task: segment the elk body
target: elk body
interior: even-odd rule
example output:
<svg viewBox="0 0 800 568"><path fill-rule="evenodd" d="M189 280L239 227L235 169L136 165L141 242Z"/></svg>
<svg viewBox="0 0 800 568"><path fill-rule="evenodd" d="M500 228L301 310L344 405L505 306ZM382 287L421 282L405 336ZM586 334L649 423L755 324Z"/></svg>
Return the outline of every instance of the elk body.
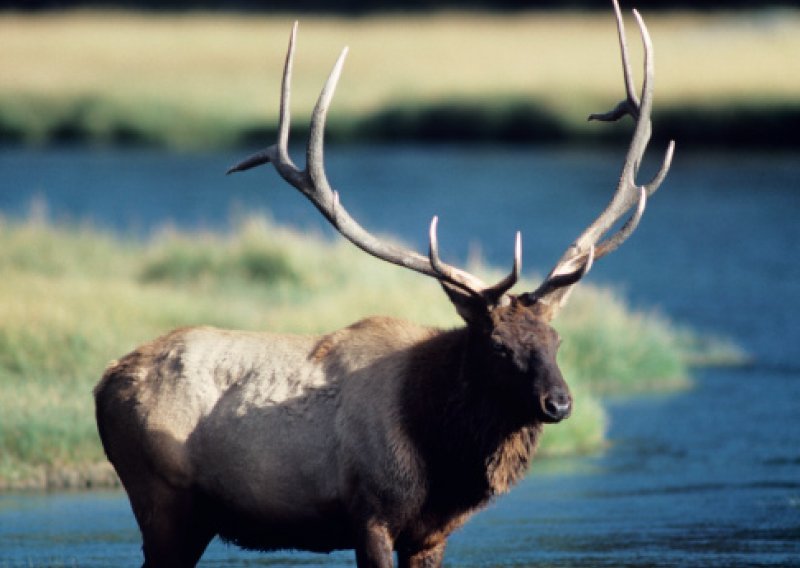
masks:
<svg viewBox="0 0 800 568"><path fill-rule="evenodd" d="M627 96L612 112L591 117L611 121L629 114L637 123L617 188L608 207L570 246L537 290L511 295L522 259L518 233L512 272L493 286L439 259L434 217L427 257L379 240L355 223L325 179L322 143L325 117L344 58L340 57L313 113L305 171L295 167L288 154L289 90L296 27L292 33L283 82L278 143L235 166L232 172L271 162L283 178L309 198L339 232L370 254L437 279L465 323L463 328L442 331L387 317L373 317L326 335L313 337L221 330L208 327L181 328L143 346L110 365L95 390L97 423L104 448L127 493L143 537L144 566L194 566L214 535L251 549L355 550L358 567L391 566L394 550L401 566L440 566L448 535L496 495L506 492L527 470L543 426L569 417L572 398L555 360L560 339L549 324L575 284L599 258L617 248L632 233L641 218L647 196L657 189L669 169L673 144L653 182L638 187L634 177L649 138L653 72L651 43L642 20L635 13L645 48L645 75L640 100L633 88L620 12L615 2ZM627 222L615 229L615 224L630 212Z"/></svg>

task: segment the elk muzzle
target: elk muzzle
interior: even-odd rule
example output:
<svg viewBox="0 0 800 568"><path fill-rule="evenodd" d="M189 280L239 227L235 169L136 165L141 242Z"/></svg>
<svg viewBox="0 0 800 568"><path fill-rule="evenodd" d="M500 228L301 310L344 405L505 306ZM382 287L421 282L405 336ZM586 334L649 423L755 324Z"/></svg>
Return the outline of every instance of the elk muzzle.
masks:
<svg viewBox="0 0 800 568"><path fill-rule="evenodd" d="M572 398L569 392L566 388L557 387L544 394L540 398L540 407L543 415L546 422L556 423L569 417L572 410Z"/></svg>

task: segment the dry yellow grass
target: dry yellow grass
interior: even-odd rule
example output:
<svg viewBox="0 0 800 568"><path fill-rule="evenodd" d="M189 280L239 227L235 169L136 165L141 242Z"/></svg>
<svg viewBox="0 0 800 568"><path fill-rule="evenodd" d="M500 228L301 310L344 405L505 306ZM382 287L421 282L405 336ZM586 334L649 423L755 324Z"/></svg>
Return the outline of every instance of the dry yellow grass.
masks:
<svg viewBox="0 0 800 568"><path fill-rule="evenodd" d="M295 109L304 118L341 47L350 45L351 53L333 111L345 117L363 115L392 103L457 97L488 98L497 93L538 98L578 121L599 104L605 107L621 95L621 80L612 14L526 13L509 16L444 12L430 15L380 15L356 18L302 16L295 83ZM39 15L0 14L0 94L21 94L48 97L96 97L113 101L134 112L144 104L165 110L182 108L190 115L217 116L243 124L274 118L277 108L278 84L291 18L287 16L201 14L147 15L137 13L77 11ZM785 101L800 98L800 73L796 73L800 46L800 11L729 14L645 14L656 48L659 104L761 99ZM638 57L633 21L628 19L629 34Z"/></svg>

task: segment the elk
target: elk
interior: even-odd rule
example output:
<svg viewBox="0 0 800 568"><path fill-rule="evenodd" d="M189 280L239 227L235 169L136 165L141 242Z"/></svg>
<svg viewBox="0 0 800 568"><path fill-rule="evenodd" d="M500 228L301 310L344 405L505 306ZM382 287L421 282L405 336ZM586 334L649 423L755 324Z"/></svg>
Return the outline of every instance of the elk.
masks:
<svg viewBox="0 0 800 568"><path fill-rule="evenodd" d="M323 336L302 336L196 327L174 330L111 363L95 390L96 417L102 444L126 491L143 538L144 567L194 567L215 535L243 547L257 550L296 549L321 552L354 548L358 568L392 566L395 551L401 567L436 567L441 564L448 536L497 495L507 492L527 471L544 424L556 423L570 416L574 400L555 360L560 339L550 324L574 286L598 259L618 248L638 226L647 200L667 175L674 146L670 142L662 166L651 182L639 187L634 178L650 137L654 71L651 41L641 17L634 11L644 46L644 76L640 99L633 87L621 12L614 2L627 96L613 111L589 117L609 122L630 115L636 124L619 181L609 205L565 251L538 289L511 295L522 265L518 232L512 269L502 280L489 286L467 271L443 262L438 253L436 216L430 225L428 256L376 238L349 216L325 176L323 142L326 115L347 51L342 53L321 93L311 120L306 169L296 167L288 154L290 83L296 32L293 27L283 74L278 142L234 166L229 173L271 162L285 181L305 195L340 233L372 256L437 279L466 325L445 331L387 317L371 317Z"/></svg>

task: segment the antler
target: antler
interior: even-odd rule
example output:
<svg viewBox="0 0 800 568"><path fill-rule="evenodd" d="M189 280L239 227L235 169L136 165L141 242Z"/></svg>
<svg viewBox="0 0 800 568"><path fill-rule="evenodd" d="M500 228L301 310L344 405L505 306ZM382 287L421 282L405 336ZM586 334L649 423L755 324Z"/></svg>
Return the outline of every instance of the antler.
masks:
<svg viewBox="0 0 800 568"><path fill-rule="evenodd" d="M584 231L566 251L541 285L535 291L522 294L519 298L527 305L537 305L548 319L554 317L560 307L564 305L572 286L588 272L594 261L617 249L635 230L643 214L648 196L652 195L662 183L670 166L674 149L674 141L669 143L662 166L656 175L649 183L639 187L635 179L651 133L651 113L653 96L654 67L651 40L647 29L639 13L633 10L642 38L644 49L644 75L640 102L635 91L629 60L623 21L617 0L613 0L621 51L626 97L612 110L606 113L590 115L589 120L615 121L628 114L637 122L614 196L603 212ZM599 240L636 204L636 210L622 227L604 240Z"/></svg>
<svg viewBox="0 0 800 568"><path fill-rule="evenodd" d="M436 232L437 217L433 218L430 227L430 245L428 258L415 252L378 239L359 225L341 205L338 193L332 189L325 174L323 142L326 117L347 53L347 47L343 50L321 92L312 114L307 151L307 164L305 170L300 170L292 161L288 152L288 144L290 124L290 111L289 107L292 69L297 29L297 22L292 29L283 77L281 94L278 139L276 144L249 157L229 169L227 173L243 171L265 163L272 163L282 178L301 192L344 237L366 252L378 258L433 277L470 295L483 298L489 305L496 304L516 282L520 273L521 255L520 235L517 233L513 268L508 276L493 286L488 286L475 276L465 271L445 263L439 258Z"/></svg>

